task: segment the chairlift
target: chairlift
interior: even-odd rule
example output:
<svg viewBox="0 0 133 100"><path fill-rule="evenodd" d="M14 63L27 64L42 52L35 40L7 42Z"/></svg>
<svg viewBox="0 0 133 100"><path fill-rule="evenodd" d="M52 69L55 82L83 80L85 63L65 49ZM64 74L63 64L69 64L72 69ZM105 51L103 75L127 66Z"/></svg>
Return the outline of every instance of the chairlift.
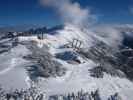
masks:
<svg viewBox="0 0 133 100"><path fill-rule="evenodd" d="M73 39L72 44L72 48L76 49L80 49L82 44L82 41L81 41L77 39Z"/></svg>

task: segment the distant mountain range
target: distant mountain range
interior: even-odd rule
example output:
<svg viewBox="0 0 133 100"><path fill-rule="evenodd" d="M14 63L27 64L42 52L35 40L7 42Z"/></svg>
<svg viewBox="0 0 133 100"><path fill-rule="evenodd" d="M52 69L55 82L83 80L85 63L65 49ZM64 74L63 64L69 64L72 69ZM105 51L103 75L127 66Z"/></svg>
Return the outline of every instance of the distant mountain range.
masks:
<svg viewBox="0 0 133 100"><path fill-rule="evenodd" d="M0 27L0 31L1 33L10 32L23 32L28 30L32 28L35 29L36 28L43 27L40 25L36 25L30 24L32 25L28 24L30 25L27 24L26 25L22 25L10 26L4 26Z"/></svg>
<svg viewBox="0 0 133 100"><path fill-rule="evenodd" d="M46 26L37 28L32 28L24 32L28 33L33 34L47 33L52 34L52 35L57 33L55 32L58 30L60 30L64 28L64 25L58 25L50 28L44 27Z"/></svg>

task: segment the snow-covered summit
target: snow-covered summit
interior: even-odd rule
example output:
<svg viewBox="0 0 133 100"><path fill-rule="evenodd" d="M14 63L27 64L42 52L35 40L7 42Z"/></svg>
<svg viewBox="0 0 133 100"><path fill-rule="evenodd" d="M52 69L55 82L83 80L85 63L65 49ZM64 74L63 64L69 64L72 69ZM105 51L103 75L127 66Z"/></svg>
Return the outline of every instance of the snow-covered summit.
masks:
<svg viewBox="0 0 133 100"><path fill-rule="evenodd" d="M0 70L0 84L5 85L5 87L9 89L15 87L19 89L24 87L24 88L32 86L31 81L39 90L48 95L59 94L67 94L71 92L76 92L82 90L90 92L99 89L102 99L105 100L111 95L115 94L116 92L120 94L122 100L132 100L133 98L132 94L133 90L133 83L127 78L132 78L132 71L132 67L127 64L125 59L129 59L121 54L117 54L118 50L114 49L112 44L121 41L121 36L119 39L117 34L111 39L111 33L115 34L120 31L115 31L115 29L109 28L104 31L102 28L100 32L97 29L96 31L87 29L80 28L72 25L66 25L61 28L56 28L53 32L56 34L50 34L50 31L46 32L43 39L38 39L37 35L29 36L20 36L13 38L4 39L0 40L0 51L1 49L0 58L0 63L1 61ZM9 81L8 76L10 76L10 79L13 80L12 85L7 85ZM21 85L15 85L20 83L16 81L17 77L21 81ZM81 47L77 48L77 46L80 41L82 41ZM73 39L76 39L77 42L73 44ZM37 78L37 81L33 80L33 79ZM3 83L6 82L6 84Z"/></svg>

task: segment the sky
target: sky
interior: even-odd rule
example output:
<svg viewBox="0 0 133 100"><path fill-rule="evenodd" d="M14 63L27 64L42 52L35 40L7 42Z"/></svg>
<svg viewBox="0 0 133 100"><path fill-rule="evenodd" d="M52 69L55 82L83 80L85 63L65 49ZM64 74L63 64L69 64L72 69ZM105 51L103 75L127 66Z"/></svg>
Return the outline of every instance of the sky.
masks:
<svg viewBox="0 0 133 100"><path fill-rule="evenodd" d="M60 18L60 16L57 12L55 8L46 6L42 6L39 1L40 0L0 0L0 26L20 25L30 24L39 25L53 26L58 24L62 24L62 22ZM95 23L110 24L133 24L133 0L72 0L72 2L78 2L82 8L90 10L91 14L95 15L97 19L97 22Z"/></svg>

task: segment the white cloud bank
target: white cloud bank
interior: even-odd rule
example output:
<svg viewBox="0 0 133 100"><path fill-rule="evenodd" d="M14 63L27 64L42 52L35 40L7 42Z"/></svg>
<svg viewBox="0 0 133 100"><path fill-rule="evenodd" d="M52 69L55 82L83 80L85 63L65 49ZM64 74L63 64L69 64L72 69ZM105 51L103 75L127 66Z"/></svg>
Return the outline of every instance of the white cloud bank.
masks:
<svg viewBox="0 0 133 100"><path fill-rule="evenodd" d="M95 16L91 14L90 9L86 8L82 8L78 2L72 2L72 0L40 0L41 4L43 4L45 6L49 7L53 7L60 16L62 20L65 24L67 23L76 25L80 26L87 25L91 24L91 23L95 21L93 20L97 18Z"/></svg>
<svg viewBox="0 0 133 100"><path fill-rule="evenodd" d="M97 16L96 16L92 14L90 9L88 8L82 8L80 4L77 2L75 2L71 0L40 0L40 3L45 7L52 7L59 15L59 16L62 20L64 24L70 24L75 25L81 27L85 27L83 26L87 27L88 25L92 25L93 22L97 22ZM98 29L97 30L96 26L93 26L96 30L98 34L97 35L101 37L110 45L114 47L117 47L122 44L123 38L124 38L122 33L117 29L111 25L104 25L101 27L100 25ZM131 9L130 7L130 12L132 12L133 14L133 6ZM94 32L96 31L92 32L93 34L97 34ZM89 28L90 30L90 27Z"/></svg>
<svg viewBox="0 0 133 100"><path fill-rule="evenodd" d="M104 41L105 42L112 47L117 48L121 45L122 45L123 37L124 39L123 35L119 29L120 28L116 28L121 26L113 25L100 25L102 26L98 25L100 26L95 27L95 29L94 29L96 34L98 35L96 36L100 36Z"/></svg>

